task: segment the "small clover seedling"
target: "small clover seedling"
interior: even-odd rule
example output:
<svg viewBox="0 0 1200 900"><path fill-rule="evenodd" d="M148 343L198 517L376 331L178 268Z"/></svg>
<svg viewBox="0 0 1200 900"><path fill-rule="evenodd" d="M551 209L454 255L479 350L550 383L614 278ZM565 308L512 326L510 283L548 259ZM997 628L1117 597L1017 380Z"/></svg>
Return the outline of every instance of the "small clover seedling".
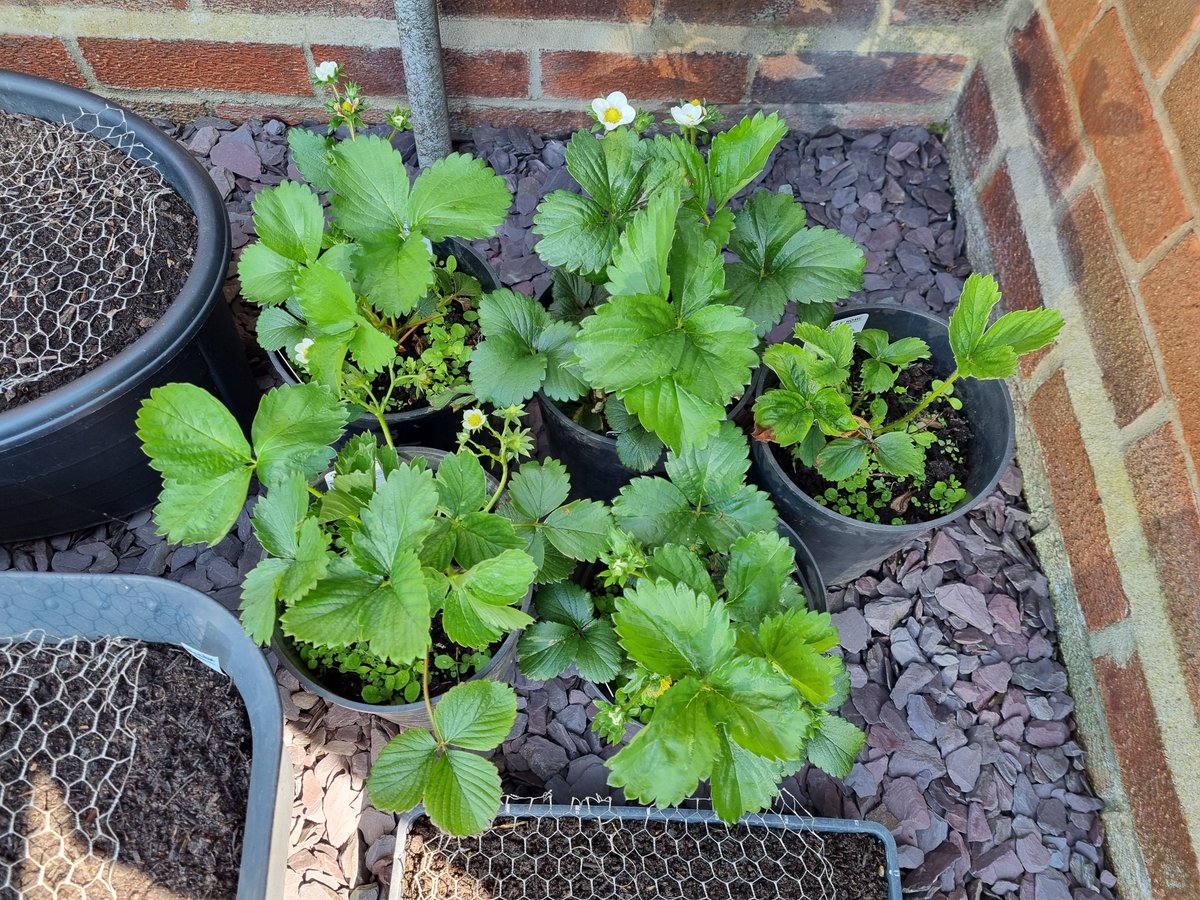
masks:
<svg viewBox="0 0 1200 900"><path fill-rule="evenodd" d="M896 386L898 374L930 353L924 341L912 337L893 341L880 329L864 329L855 335L847 323L826 330L807 322L796 325L795 336L801 343L769 346L763 360L779 379L779 387L764 392L753 410L759 438L790 448L794 458L839 487L822 497L845 515L854 510L869 520L875 514L857 494L880 474L919 482L925 479L926 451L938 438L939 414L930 406L940 399L956 410L963 405L952 393L960 378L1006 378L1014 373L1020 356L1052 343L1063 326L1062 316L1054 309L1012 311L988 326L989 317L1002 296L993 277L974 274L967 279L949 325L949 338L956 366L945 379L933 381L929 390L898 418L890 422L887 397L905 390ZM935 484L937 512L948 512L967 497L958 480ZM862 357L857 384L850 380L856 349ZM892 492L892 482L885 481L876 496ZM890 497L874 506L898 502ZM951 459L959 452L950 448Z"/></svg>

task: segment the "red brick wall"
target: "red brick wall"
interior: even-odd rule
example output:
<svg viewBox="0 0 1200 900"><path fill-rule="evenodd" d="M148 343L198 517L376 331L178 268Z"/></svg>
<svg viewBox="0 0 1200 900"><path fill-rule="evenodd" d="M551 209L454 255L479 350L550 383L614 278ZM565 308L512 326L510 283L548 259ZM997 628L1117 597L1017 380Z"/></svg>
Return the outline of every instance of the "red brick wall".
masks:
<svg viewBox="0 0 1200 900"><path fill-rule="evenodd" d="M945 47L963 42L952 37L962 24L998 16L1002 0L896 0L886 22L875 0L824 0L820 3L767 0L559 0L441 0L447 90L456 124L517 122L552 130L583 123L582 101L619 88L638 101L658 106L695 96L730 105L760 104L805 112L799 123L811 126L873 113L897 123L945 119L960 88L967 57L959 52L920 53L906 33L918 28ZM340 60L381 106L401 101L406 90L392 0L52 0L32 5L26 0L0 0L0 65L67 81L149 108L203 103L212 111L234 115L257 111L293 119L318 115L321 103L306 77L308 66L328 58ZM792 51L797 28L825 30L834 38L815 42L819 50ZM860 52L862 28L875 33L873 52Z"/></svg>
<svg viewBox="0 0 1200 900"><path fill-rule="evenodd" d="M1107 726L1115 775L1109 799L1131 820L1137 869L1121 873L1122 885L1148 884L1151 898L1200 898L1200 874L1187 820L1197 817L1196 771L1188 761L1200 736L1200 497L1196 475L1200 452L1200 61L1200 3L1195 0L1034 0L1032 16L1018 14L997 46L983 52L960 98L956 122L966 177L977 191L984 233L1009 306L1020 309L1044 302L1062 307L1070 323L1058 348L1023 363L1023 387L1078 605L1088 656L1072 672L1089 669L1103 708L1095 713ZM1103 748L1092 746L1093 758L1104 759Z"/></svg>

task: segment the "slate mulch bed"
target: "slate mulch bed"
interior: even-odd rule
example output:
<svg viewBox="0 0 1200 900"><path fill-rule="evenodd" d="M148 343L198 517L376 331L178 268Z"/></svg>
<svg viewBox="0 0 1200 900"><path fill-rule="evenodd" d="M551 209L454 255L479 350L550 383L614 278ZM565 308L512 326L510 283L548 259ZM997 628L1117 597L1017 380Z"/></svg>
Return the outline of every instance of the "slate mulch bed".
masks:
<svg viewBox="0 0 1200 900"><path fill-rule="evenodd" d="M1045 580L1031 546L1019 470L1013 466L981 507L956 524L917 540L874 572L829 594L855 689L842 713L868 730L869 742L849 778L840 784L812 769L789 781L786 808L882 821L897 837L906 892L912 897L1083 900L1114 897L1114 878L1105 866L1099 801L1086 776ZM964 255L965 229L955 214L944 145L924 127L786 137L762 183L791 190L806 204L811 222L840 229L863 246L868 257L864 290L850 302L891 302L947 316L972 268ZM326 705L279 673L297 781L289 895L314 900L330 896L372 900L390 865L392 818L369 808L361 788L369 761L391 734L389 725ZM244 514L236 532L214 549L166 546L143 514L126 525L0 549L0 568L140 571L179 580L236 605L240 581L259 553ZM507 785L526 794L551 789L556 799L607 793L600 747L586 725L596 689L574 677L541 683L518 680L520 718L500 757ZM508 286L534 294L549 284L549 273L533 253L532 214L544 192L574 185L564 166L565 144L516 128L478 128L463 147L485 157L515 192L514 210L496 238L476 243ZM207 117L184 127L160 122L204 163L225 195L237 249L253 238L249 202L260 188L292 176L281 122L234 124ZM244 326L252 322L231 278L225 290ZM411 157L411 135L397 139Z"/></svg>

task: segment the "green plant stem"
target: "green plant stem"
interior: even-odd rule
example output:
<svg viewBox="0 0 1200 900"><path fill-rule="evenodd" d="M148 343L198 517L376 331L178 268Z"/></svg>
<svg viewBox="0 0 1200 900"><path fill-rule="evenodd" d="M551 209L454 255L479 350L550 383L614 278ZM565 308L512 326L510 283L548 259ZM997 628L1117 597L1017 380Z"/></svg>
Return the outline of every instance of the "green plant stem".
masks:
<svg viewBox="0 0 1200 900"><path fill-rule="evenodd" d="M439 745L444 745L444 743L434 715L434 710L430 695L429 684L430 656L427 649L424 658L422 681L422 690L425 707L430 720L430 724L433 735Z"/></svg>
<svg viewBox="0 0 1200 900"><path fill-rule="evenodd" d="M497 489L482 512L490 513L494 508L506 487L509 471L509 462L506 456L500 460L501 466L501 473Z"/></svg>
<svg viewBox="0 0 1200 900"><path fill-rule="evenodd" d="M382 433L386 443L389 448L394 450L395 448L392 437L381 407L376 405L372 410L381 428Z"/></svg>
<svg viewBox="0 0 1200 900"><path fill-rule="evenodd" d="M902 429L934 401L947 392L953 383L960 376L957 367L952 374L946 379L940 387L932 391L912 410L906 415L895 423L882 429L877 433L882 434Z"/></svg>

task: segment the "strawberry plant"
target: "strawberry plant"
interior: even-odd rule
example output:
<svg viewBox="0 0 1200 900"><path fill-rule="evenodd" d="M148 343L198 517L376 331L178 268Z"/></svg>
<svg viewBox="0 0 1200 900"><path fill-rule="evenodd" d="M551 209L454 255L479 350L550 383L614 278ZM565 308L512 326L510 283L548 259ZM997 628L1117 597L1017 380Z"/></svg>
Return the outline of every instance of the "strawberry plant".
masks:
<svg viewBox="0 0 1200 900"><path fill-rule="evenodd" d="M866 328L856 334L845 322L828 329L802 322L795 327L796 342L773 345L764 352L764 362L777 377L780 385L764 392L753 407L757 438L787 447L795 460L834 486L815 498L843 514L878 522L882 513L903 511L926 480L926 454L937 443L950 459L962 462L962 447L951 446L941 432L946 424L946 410L962 408L953 387L961 378L996 379L1014 374L1019 357L1054 342L1063 324L1061 314L1052 308L1008 312L989 327L988 320L1002 296L993 277L974 274L967 279L948 328L956 368L943 379L934 380L924 395L910 397L896 379L914 363L931 355L925 341L910 337L892 342L884 331ZM955 478L936 482L929 493L933 515L952 511L967 495Z"/></svg>
<svg viewBox="0 0 1200 900"><path fill-rule="evenodd" d="M399 788L386 772L371 782L372 800L381 809L406 809L416 784L438 793L425 799L433 821L448 831L478 830L496 813L500 780L492 765L453 748L486 749L492 733L484 724L507 722L495 743L510 729L516 702L510 687L470 682L454 685L434 711L431 680L449 684L481 665L499 640L533 621L520 607L535 581L550 583L567 577L577 560L595 560L606 548L612 518L605 504L586 500L566 503L570 487L564 468L554 462L513 464L531 450L530 435L520 427L522 408L500 409L496 426L478 409L466 412L458 452L445 455L433 471L419 455L410 459L369 433L356 436L335 453L349 410L325 387L309 384L280 387L263 397L248 442L231 413L207 391L186 383L157 387L139 409L138 432L153 467L163 474L164 485L155 513L160 530L173 541L218 543L233 526L256 476L265 489L251 516L254 530L267 555L247 574L242 591L242 624L253 639L267 645L280 631L305 657L334 671L363 674L362 698L370 701L401 692L406 700L422 695L432 718L432 731L410 729L384 752L389 766L411 766L410 780ZM499 469L499 479L489 484L481 457ZM469 712L476 724L459 721Z"/></svg>
<svg viewBox="0 0 1200 900"><path fill-rule="evenodd" d="M451 154L424 169L411 183L401 154L383 137L360 134L362 101L356 85L344 82L336 65L317 80L332 91L333 115L349 129L350 137L340 142L299 128L288 133L294 161L308 184L287 181L259 193L252 204L258 241L243 250L238 266L243 296L263 306L258 322L258 341L264 349L285 352L304 379L326 386L374 417L420 402L437 404L466 383L465 367L477 332L479 281L462 271L452 254L440 259L435 245L451 237L473 239L491 236L503 220L512 200L504 181L482 161L465 154ZM328 219L316 190L328 194ZM406 127L399 110L392 117Z"/></svg>
<svg viewBox="0 0 1200 900"><path fill-rule="evenodd" d="M520 403L541 389L553 401L571 405L575 420L596 431L617 433L617 451L625 466L649 471L666 447L680 452L703 446L716 433L729 403L743 392L758 361L759 342L794 300L805 319L828 323L833 301L859 288L865 259L853 242L829 228L806 228L804 208L789 195L758 189L735 211L734 198L760 174L787 127L777 115L746 117L726 132L714 135L706 157L696 145L700 121L715 122L716 110L691 103L681 135L642 139L615 114L603 137L577 131L567 147L567 167L586 192L555 191L544 198L535 216L536 252L557 270L550 307L503 290L481 300L480 321L483 338L471 361L471 379L476 395L493 403Z"/></svg>
<svg viewBox="0 0 1200 900"><path fill-rule="evenodd" d="M614 522L600 568L586 585L565 582L541 588L534 599L539 619L521 635L521 668L531 679L553 678L573 662L586 679L613 685L614 702L599 701L594 727L609 742L618 742L635 718L647 723L610 761L610 782L641 802L672 806L710 780L715 809L727 822L770 805L780 781L810 761L838 777L847 774L864 740L862 733L835 714L848 694L849 681L840 658L828 653L838 640L828 615L808 611L803 591L794 579L795 557L791 545L775 531L776 513L766 495L743 482L749 462L745 438L727 422L705 448L666 455L668 478L641 477L628 484L614 504Z"/></svg>

